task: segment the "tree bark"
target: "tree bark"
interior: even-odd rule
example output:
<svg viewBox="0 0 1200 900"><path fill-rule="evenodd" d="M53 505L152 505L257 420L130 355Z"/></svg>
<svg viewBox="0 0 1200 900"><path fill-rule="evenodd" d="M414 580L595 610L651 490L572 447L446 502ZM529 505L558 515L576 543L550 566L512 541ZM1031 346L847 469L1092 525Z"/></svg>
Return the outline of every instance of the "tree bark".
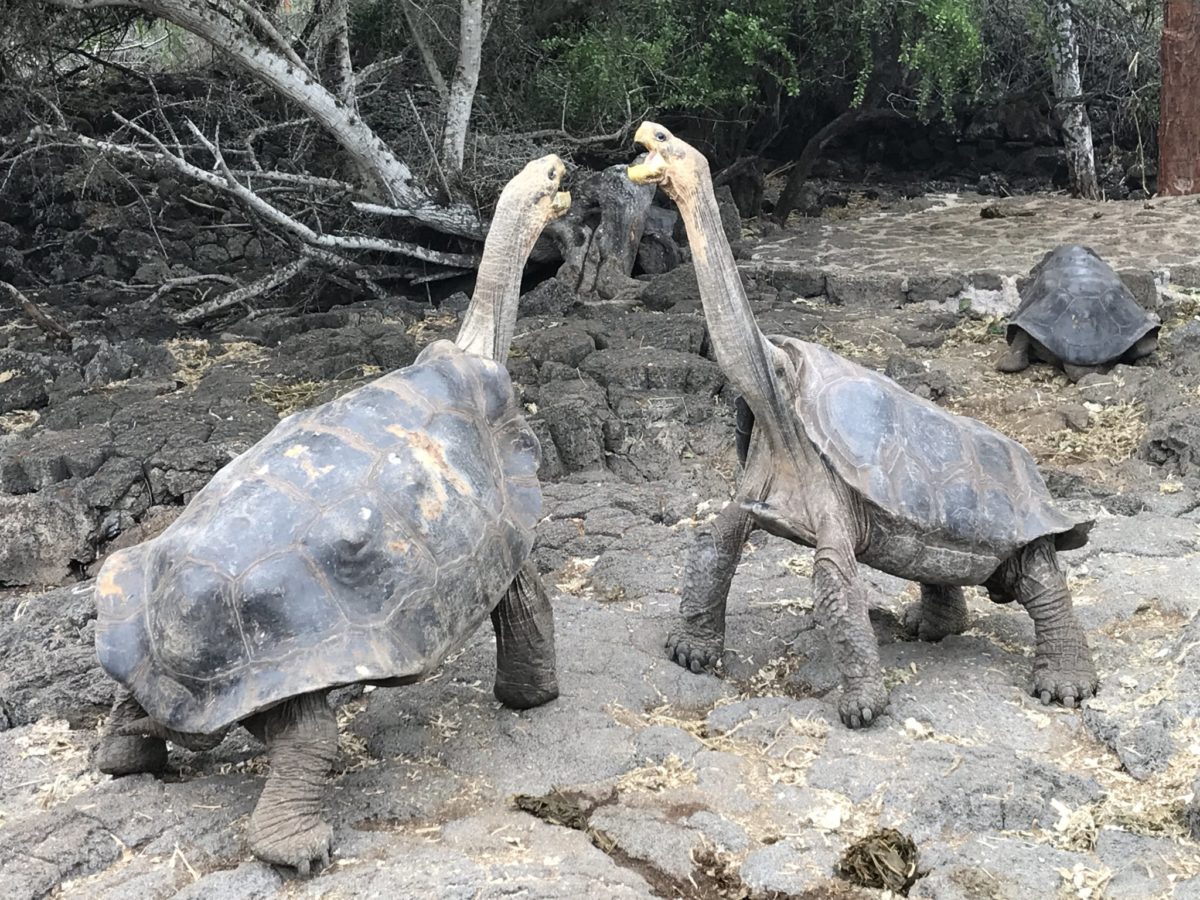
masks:
<svg viewBox="0 0 1200 900"><path fill-rule="evenodd" d="M842 113L822 128L808 140L790 173L773 214L775 219L782 224L799 203L802 191L814 165L828 145L860 125L900 117L900 113L891 109L852 109Z"/></svg>
<svg viewBox="0 0 1200 900"><path fill-rule="evenodd" d="M1158 193L1164 195L1200 193L1200 0L1164 0L1164 24L1160 50L1162 77L1160 102Z"/></svg>
<svg viewBox="0 0 1200 900"><path fill-rule="evenodd" d="M199 2L174 2L170 0L50 0L54 5L85 11L106 7L135 8L167 20L204 40L226 54L251 75L299 106L338 141L358 168L371 173L383 198L395 206L413 210L415 219L433 228L450 233L477 238L483 232L475 211L466 205L439 206L405 165L354 110L280 53L255 40L232 20Z"/></svg>
<svg viewBox="0 0 1200 900"><path fill-rule="evenodd" d="M483 0L461 0L459 48L458 60L448 93L442 149L442 162L456 171L462 170L466 139L473 102L478 83L482 56L482 49L486 28Z"/></svg>
<svg viewBox="0 0 1200 900"><path fill-rule="evenodd" d="M605 299L613 299L632 292L638 292L645 286L631 277L648 212L655 193L653 187L636 185L626 177L626 164L612 166L591 176L574 190L571 210L567 215L549 224L545 232L559 247L564 261L557 274L560 280L582 294L595 294Z"/></svg>
<svg viewBox="0 0 1200 900"><path fill-rule="evenodd" d="M1099 199L1099 192L1095 166L1091 128L1085 104L1079 66L1079 54L1074 32L1073 16L1069 0L1050 0L1048 14L1052 35L1052 79L1063 130L1072 194L1087 199Z"/></svg>

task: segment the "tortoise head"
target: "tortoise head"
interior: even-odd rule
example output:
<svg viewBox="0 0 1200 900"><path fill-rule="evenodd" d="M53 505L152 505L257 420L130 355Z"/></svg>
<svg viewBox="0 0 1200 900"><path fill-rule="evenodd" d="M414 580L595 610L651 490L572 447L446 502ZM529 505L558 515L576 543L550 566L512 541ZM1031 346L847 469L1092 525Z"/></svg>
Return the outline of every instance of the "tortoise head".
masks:
<svg viewBox="0 0 1200 900"><path fill-rule="evenodd" d="M547 223L567 213L571 204L571 193L559 190L567 169L558 155L550 154L528 163L504 188L497 203L493 228L518 228L523 245L531 247Z"/></svg>
<svg viewBox="0 0 1200 900"><path fill-rule="evenodd" d="M706 158L692 146L675 136L663 126L646 120L638 128L633 140L649 152L643 163L630 166L627 171L628 177L637 184L660 184L668 195L678 203L682 194L694 191L702 179L708 175L708 164Z"/></svg>

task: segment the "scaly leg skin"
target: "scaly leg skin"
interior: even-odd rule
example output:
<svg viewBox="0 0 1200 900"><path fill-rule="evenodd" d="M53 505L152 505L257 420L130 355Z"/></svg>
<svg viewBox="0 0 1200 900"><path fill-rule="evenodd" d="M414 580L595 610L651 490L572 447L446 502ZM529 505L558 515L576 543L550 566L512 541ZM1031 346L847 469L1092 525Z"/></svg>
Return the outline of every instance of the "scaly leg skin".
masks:
<svg viewBox="0 0 1200 900"><path fill-rule="evenodd" d="M497 669L494 694L501 703L513 709L526 709L542 705L558 697L559 691L556 675L554 628L552 607L534 563L528 560L518 573L504 597L491 614L497 645Z"/></svg>
<svg viewBox="0 0 1200 900"><path fill-rule="evenodd" d="M859 580L853 546L844 526L839 523L824 523L818 534L818 545L815 556L813 580L817 620L825 630L838 668L843 678L843 694L839 702L839 714L846 727L857 728L871 724L887 707L888 695L883 683L876 639L870 622L866 594Z"/></svg>
<svg viewBox="0 0 1200 900"><path fill-rule="evenodd" d="M127 689L119 688L116 701L106 723L94 756L94 763L99 771L117 777L137 773L157 773L163 771L167 762L167 749L165 740L159 737L143 735L128 735L121 733L125 727L135 722L148 720L147 714Z"/></svg>
<svg viewBox="0 0 1200 900"><path fill-rule="evenodd" d="M271 772L250 820L248 839L251 851L265 862L293 867L302 875L309 875L311 861L318 860L323 867L328 864L332 846L332 828L320 818L326 777L337 755L338 734L335 716L322 691L298 696L244 720L245 727L267 745L271 762Z"/></svg>
<svg viewBox="0 0 1200 900"><path fill-rule="evenodd" d="M697 673L715 667L721 661L724 650L726 605L728 594L744 545L752 526L750 515L736 500L726 505L708 527L699 532L689 553L684 569L680 611L682 620L670 631L665 645L669 656L676 663Z"/></svg>
<svg viewBox="0 0 1200 900"><path fill-rule="evenodd" d="M986 586L990 592L1015 598L1027 610L1034 622L1036 646L1032 694L1046 704L1056 700L1071 708L1097 692L1098 680L1086 637L1075 616L1065 576L1058 563L1052 537L1043 537L1031 543L992 575Z"/></svg>
<svg viewBox="0 0 1200 900"><path fill-rule="evenodd" d="M1030 349L1030 336L1023 331L1018 330L1007 354L996 363L997 370L1006 373L1014 373L1024 370L1031 364Z"/></svg>
<svg viewBox="0 0 1200 900"><path fill-rule="evenodd" d="M905 618L908 631L923 641L936 642L947 636L959 634L966 630L968 623L968 610L961 586L921 584L921 601L908 609Z"/></svg>

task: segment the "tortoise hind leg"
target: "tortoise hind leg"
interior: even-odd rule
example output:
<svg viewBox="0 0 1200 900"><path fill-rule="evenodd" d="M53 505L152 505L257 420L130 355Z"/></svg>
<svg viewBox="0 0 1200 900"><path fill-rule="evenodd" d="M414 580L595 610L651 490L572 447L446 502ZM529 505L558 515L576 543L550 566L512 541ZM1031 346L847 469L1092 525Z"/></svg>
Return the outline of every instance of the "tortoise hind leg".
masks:
<svg viewBox="0 0 1200 900"><path fill-rule="evenodd" d="M1017 330L1008 352L996 364L997 371L1008 373L1013 373L1023 371L1031 364L1031 338L1025 331Z"/></svg>
<svg viewBox="0 0 1200 900"><path fill-rule="evenodd" d="M968 623L968 611L962 588L954 585L939 585L921 584L921 601L909 609L906 622L909 632L923 641L936 642L950 635L960 634L965 631Z"/></svg>
<svg viewBox="0 0 1200 900"><path fill-rule="evenodd" d="M985 584L987 590L1002 602L1011 597L1022 605L1034 621L1036 643L1032 694L1046 704L1056 699L1071 708L1096 693L1098 680L1086 637L1075 615L1065 576L1058 562L1052 537L1042 537L1026 546L997 570Z"/></svg>
<svg viewBox="0 0 1200 900"><path fill-rule="evenodd" d="M243 724L268 747L272 770L250 820L248 839L251 851L264 861L296 868L301 875L307 875L314 859L328 865L332 844L332 828L320 818L326 776L336 758L338 743L337 722L322 690L298 696L246 719Z"/></svg>
<svg viewBox="0 0 1200 900"><path fill-rule="evenodd" d="M529 559L522 567L503 598L491 614L497 645L497 670L494 693L499 702L513 709L525 709L539 706L556 698L559 693L557 680L552 607L534 563Z"/></svg>
<svg viewBox="0 0 1200 900"><path fill-rule="evenodd" d="M144 735L130 735L121 733L126 726L148 719L147 713L126 689L120 688L92 760L99 771L117 777L137 773L158 773L165 768L167 761L167 743L160 737Z"/></svg>

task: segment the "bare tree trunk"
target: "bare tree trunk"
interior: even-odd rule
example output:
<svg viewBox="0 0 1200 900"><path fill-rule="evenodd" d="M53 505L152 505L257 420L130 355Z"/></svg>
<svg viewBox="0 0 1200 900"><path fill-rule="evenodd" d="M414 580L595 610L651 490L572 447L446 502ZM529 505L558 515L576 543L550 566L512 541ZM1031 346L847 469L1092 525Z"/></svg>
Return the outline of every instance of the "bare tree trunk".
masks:
<svg viewBox="0 0 1200 900"><path fill-rule="evenodd" d="M1200 193L1200 0L1164 0L1164 23L1160 52L1162 75L1160 106L1158 192L1163 195Z"/></svg>
<svg viewBox="0 0 1200 900"><path fill-rule="evenodd" d="M398 158L354 110L280 52L256 40L232 19L199 2L175 2L171 0L49 0L55 5L85 11L106 7L124 7L142 10L174 23L225 53L247 72L299 106L338 141L358 168L371 173L382 197L395 206L413 210L415 219L429 226L450 233L477 238L484 232L474 210L464 205L438 206L406 164Z"/></svg>
<svg viewBox="0 0 1200 900"><path fill-rule="evenodd" d="M1091 127L1087 114L1079 68L1079 54L1074 32L1073 17L1070 0L1050 0L1048 14L1052 35L1052 78L1064 136L1072 194L1087 199L1099 199L1099 192L1095 167Z"/></svg>
<svg viewBox="0 0 1200 900"><path fill-rule="evenodd" d="M431 84L443 101L448 99L449 91L435 58L414 15L413 4L412 0L399 0L400 8L413 41L417 48L422 60Z"/></svg>
<svg viewBox="0 0 1200 900"><path fill-rule="evenodd" d="M808 140L790 173L773 213L774 218L781 223L785 222L789 214L797 207L804 187L813 167L826 147L836 139L848 133L860 125L900 117L900 113L891 109L851 109L841 114L822 128Z"/></svg>
<svg viewBox="0 0 1200 900"><path fill-rule="evenodd" d="M443 162L457 171L462 169L469 122L480 71L482 48L487 27L484 16L484 0L461 0L459 48L458 60L447 98L445 124L443 135L442 154Z"/></svg>

